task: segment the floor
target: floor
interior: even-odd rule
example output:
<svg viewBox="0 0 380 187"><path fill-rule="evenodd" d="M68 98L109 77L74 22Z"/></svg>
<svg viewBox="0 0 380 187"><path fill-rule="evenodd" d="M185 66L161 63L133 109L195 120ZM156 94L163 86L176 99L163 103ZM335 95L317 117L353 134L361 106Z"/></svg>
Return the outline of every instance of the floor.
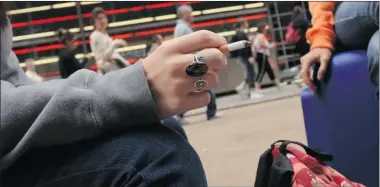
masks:
<svg viewBox="0 0 380 187"><path fill-rule="evenodd" d="M206 121L204 115L191 115L186 119L192 123L184 126L188 135L189 140L199 154L202 161L208 178L209 186L253 186L259 157L269 146L270 144L279 139L289 139L299 141L306 143L306 139L304 127L300 99L298 95L291 97L285 97L285 99L277 100L231 108L224 110L222 118L211 121Z"/></svg>

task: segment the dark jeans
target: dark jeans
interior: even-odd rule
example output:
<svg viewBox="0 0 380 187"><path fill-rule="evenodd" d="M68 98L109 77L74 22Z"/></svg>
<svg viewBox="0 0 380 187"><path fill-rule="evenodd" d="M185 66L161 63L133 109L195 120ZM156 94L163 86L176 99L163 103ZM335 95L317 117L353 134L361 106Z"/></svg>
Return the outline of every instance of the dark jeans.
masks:
<svg viewBox="0 0 380 187"><path fill-rule="evenodd" d="M355 50L362 49L367 50L367 54L369 62L369 66L370 76L371 81L378 87L379 83L379 1L368 2L362 1L364 2L344 2L340 3L335 12L335 30L337 37L338 42L343 48L348 49Z"/></svg>
<svg viewBox="0 0 380 187"><path fill-rule="evenodd" d="M255 85L255 75L254 68L253 63L252 65L249 61L249 58L247 57L240 57L239 59L244 66L246 71L246 77L245 81L250 87L254 87Z"/></svg>
<svg viewBox="0 0 380 187"><path fill-rule="evenodd" d="M210 97L210 102L207 106L207 110L206 112L207 118L211 118L211 117L215 116L215 115L217 111L216 98L215 93L211 90L209 91ZM177 115L182 118L184 117L184 113L182 113L180 114Z"/></svg>
<svg viewBox="0 0 380 187"><path fill-rule="evenodd" d="M143 125L136 127L130 127L121 132L106 135L93 139L66 145L34 150L27 153L1 175L0 187L116 187L145 187L149 186L154 187L165 186L192 187L196 186L203 187L207 186L205 174L200 159L195 151L181 133L159 123L155 124ZM183 128L177 124L176 129Z"/></svg>
<svg viewBox="0 0 380 187"><path fill-rule="evenodd" d="M175 132L182 136L187 140L187 137L185 132L180 123L173 117L170 117L168 118L164 120L163 119L163 124L168 127L172 129Z"/></svg>

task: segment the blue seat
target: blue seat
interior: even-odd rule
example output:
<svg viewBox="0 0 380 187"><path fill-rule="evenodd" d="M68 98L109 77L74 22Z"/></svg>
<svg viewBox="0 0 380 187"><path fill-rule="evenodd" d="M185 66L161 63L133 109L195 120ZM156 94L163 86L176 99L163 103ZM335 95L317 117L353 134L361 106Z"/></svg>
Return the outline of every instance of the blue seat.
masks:
<svg viewBox="0 0 380 187"><path fill-rule="evenodd" d="M350 179L364 184L369 187L378 187L379 173L379 105L376 99L376 89L371 83L369 78L367 57L365 51L350 51L337 54L333 57L328 81L319 83L319 94L314 94L308 89L304 89L301 94L302 105L306 132L309 146L330 153L334 156L334 160L329 164Z"/></svg>

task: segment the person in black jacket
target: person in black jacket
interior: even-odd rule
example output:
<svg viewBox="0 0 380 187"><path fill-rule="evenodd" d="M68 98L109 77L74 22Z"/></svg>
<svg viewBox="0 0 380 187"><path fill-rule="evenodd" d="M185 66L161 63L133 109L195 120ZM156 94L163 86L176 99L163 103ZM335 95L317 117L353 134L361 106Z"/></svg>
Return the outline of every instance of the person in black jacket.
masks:
<svg viewBox="0 0 380 187"><path fill-rule="evenodd" d="M72 33L65 29L59 29L57 34L59 39L64 46L65 46L62 50L59 55L59 65L60 73L62 78L66 78L78 70L83 68L88 61L88 58L83 58L82 62L80 62L75 58L76 52L75 38Z"/></svg>
<svg viewBox="0 0 380 187"><path fill-rule="evenodd" d="M243 89L245 88L249 88L253 89L255 85L255 76L253 62L248 61L252 56L252 52L250 48L244 48L239 50L231 52L231 57L237 57L241 63L242 62L244 64L246 72L245 85L241 88L237 88L238 93L239 92ZM244 22L239 22L235 25L235 29L236 33L231 39L231 43L243 40L248 40L249 42L249 39L246 33L244 32L245 28Z"/></svg>
<svg viewBox="0 0 380 187"><path fill-rule="evenodd" d="M301 55L299 56L303 56L309 52L310 48L309 44L307 42L306 36L306 32L310 25L310 22L305 18L304 11L301 6L297 5L293 8L292 21L293 25L291 26L295 29L299 31L300 39L295 43L296 47L296 51Z"/></svg>

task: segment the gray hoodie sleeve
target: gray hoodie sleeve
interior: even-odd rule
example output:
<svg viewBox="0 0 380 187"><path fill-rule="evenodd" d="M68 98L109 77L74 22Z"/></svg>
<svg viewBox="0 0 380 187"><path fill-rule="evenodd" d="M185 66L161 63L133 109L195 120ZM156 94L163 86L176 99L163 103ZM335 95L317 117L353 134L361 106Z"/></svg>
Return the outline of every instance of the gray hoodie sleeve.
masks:
<svg viewBox="0 0 380 187"><path fill-rule="evenodd" d="M130 126L141 125L157 122L159 122L159 118L157 114L157 109L149 87L142 66L142 62L135 65L101 76L89 70L80 70L73 74L67 79L53 80L37 84L16 87L12 84L6 81L1 81L1 115L0 138L0 171L18 157L26 150L31 148L64 144L86 139L96 136L108 130L120 130Z"/></svg>

